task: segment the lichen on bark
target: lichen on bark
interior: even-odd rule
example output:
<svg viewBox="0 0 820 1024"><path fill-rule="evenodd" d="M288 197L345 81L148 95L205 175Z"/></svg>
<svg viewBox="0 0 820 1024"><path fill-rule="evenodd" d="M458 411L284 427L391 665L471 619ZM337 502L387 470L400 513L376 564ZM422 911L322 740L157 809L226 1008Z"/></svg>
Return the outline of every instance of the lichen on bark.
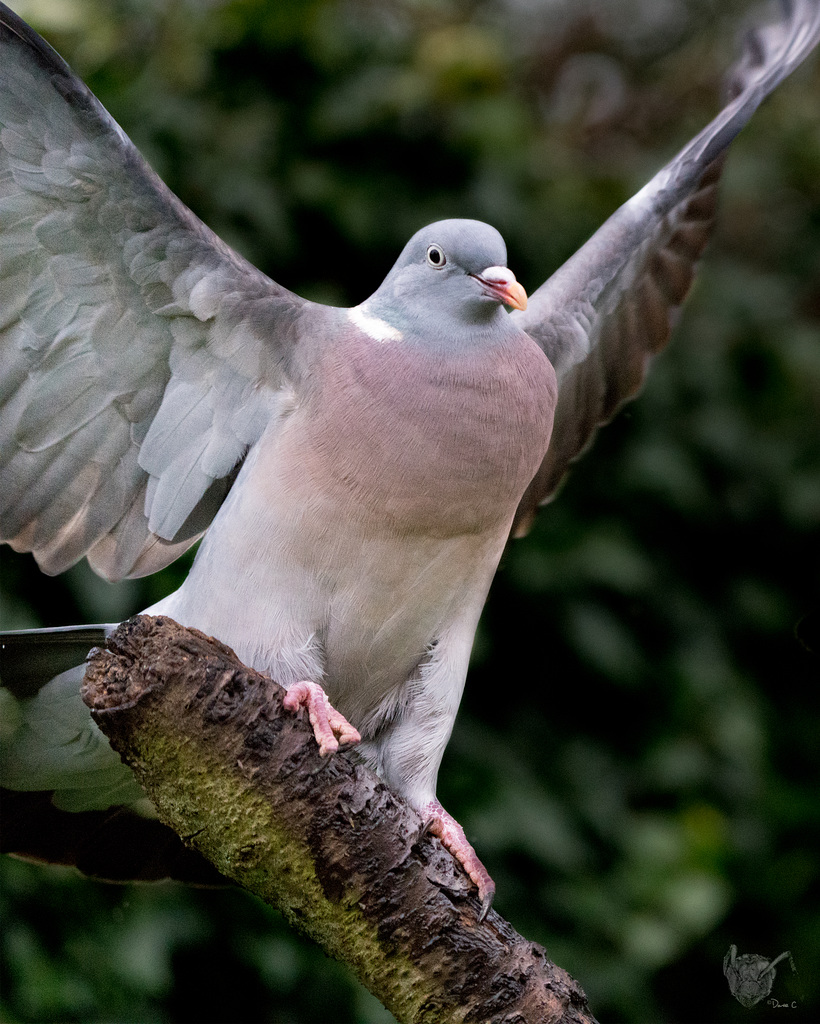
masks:
<svg viewBox="0 0 820 1024"><path fill-rule="evenodd" d="M141 616L121 625L104 648L90 656L83 696L110 742L136 773L163 821L227 877L282 911L293 925L319 943L329 955L344 961L401 1022L485 1021L542 1023L592 1021L583 992L565 972L550 962L544 950L520 936L495 912L478 924L478 901L470 882L437 840L425 834L421 818L350 753L320 757L306 716L282 710L283 690L266 677L242 665L232 650L194 630L187 630L168 619Z"/></svg>

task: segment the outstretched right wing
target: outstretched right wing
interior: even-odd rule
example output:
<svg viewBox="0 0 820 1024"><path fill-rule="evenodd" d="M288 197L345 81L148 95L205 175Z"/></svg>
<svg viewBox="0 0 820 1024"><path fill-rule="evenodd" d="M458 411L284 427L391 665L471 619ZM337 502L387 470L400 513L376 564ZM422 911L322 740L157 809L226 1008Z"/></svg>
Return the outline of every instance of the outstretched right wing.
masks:
<svg viewBox="0 0 820 1024"><path fill-rule="evenodd" d="M174 559L201 535L220 505L245 454L278 412L304 300L269 280L215 236L165 187L102 106L55 52L7 7L0 3L0 538L19 550L32 550L46 573L59 573L87 554L93 569L109 579L151 573Z"/></svg>

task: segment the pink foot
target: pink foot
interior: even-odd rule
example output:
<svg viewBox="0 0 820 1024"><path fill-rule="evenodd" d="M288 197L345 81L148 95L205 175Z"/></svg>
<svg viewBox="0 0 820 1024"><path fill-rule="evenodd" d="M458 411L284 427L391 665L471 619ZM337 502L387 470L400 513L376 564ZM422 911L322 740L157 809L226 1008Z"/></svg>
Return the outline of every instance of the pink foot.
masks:
<svg viewBox="0 0 820 1024"><path fill-rule="evenodd" d="M495 885L488 872L477 856L473 847L466 838L463 828L442 806L438 801L432 801L423 808L422 813L428 817L427 831L439 838L442 843L462 866L469 877L476 884L481 905L478 921L483 921L491 906L495 892Z"/></svg>
<svg viewBox="0 0 820 1024"><path fill-rule="evenodd" d="M360 734L340 713L333 708L326 694L320 685L305 680L291 686L287 691L283 700L283 706L287 709L295 712L301 707L306 707L321 756L336 752L340 745L354 744L360 742Z"/></svg>

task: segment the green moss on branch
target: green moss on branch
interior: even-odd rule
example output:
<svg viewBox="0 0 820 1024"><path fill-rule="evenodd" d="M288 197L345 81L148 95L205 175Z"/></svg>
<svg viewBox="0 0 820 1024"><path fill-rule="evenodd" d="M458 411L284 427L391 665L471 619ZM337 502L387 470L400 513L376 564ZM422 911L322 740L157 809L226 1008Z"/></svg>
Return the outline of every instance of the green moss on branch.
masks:
<svg viewBox="0 0 820 1024"><path fill-rule="evenodd" d="M230 648L166 618L139 617L121 625L106 647L91 654L83 695L101 729L136 773L162 820L225 875L277 908L330 955L344 961L401 1022L487 1021L590 1022L584 994L567 974L550 962L542 948L522 938L494 912L481 926L477 922L478 902L470 883L436 839L424 836L420 817L348 753L321 759L305 716L282 712L282 688L241 664Z"/></svg>

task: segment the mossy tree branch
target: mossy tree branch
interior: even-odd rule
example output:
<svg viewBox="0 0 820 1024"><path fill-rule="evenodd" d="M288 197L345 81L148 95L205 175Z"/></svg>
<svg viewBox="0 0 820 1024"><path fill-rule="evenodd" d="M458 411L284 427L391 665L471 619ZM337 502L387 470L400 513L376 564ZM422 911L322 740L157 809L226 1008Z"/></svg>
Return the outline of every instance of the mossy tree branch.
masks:
<svg viewBox="0 0 820 1024"><path fill-rule="evenodd" d="M420 817L349 753L320 758L306 716L282 712L282 688L242 664L230 649L196 631L184 629L170 619L140 616L120 626L106 647L91 654L82 695L114 747L137 774L163 821L228 877L280 910L295 927L312 938L331 956L343 961L401 1022L489 1021L539 1024L592 1021L584 994L571 977L549 960L544 950L520 936L494 911L478 925L478 902L471 884L437 840L424 834Z"/></svg>

